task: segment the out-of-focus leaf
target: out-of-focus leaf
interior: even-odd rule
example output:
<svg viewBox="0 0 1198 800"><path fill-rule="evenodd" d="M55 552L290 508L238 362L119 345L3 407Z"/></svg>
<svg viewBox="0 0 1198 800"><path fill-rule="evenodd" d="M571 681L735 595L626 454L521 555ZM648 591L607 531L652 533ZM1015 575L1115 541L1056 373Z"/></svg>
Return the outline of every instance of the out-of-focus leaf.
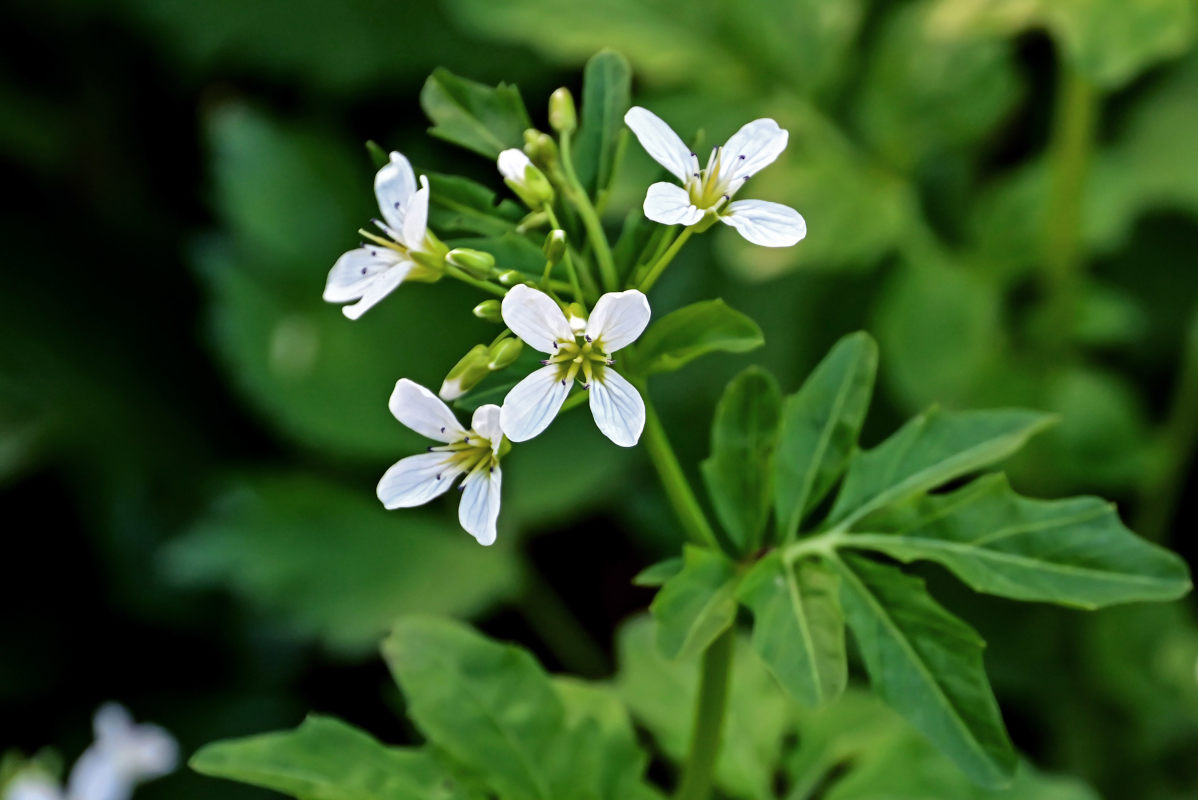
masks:
<svg viewBox="0 0 1198 800"><path fill-rule="evenodd" d="M786 399L782 412L775 461L775 510L780 536L790 535L798 530L803 514L822 499L841 475L855 446L870 401L877 364L877 346L867 333L859 332L842 338L812 372L798 392Z"/></svg>
<svg viewBox="0 0 1198 800"><path fill-rule="evenodd" d="M762 345L764 338L760 328L751 318L729 307L720 299L698 302L672 312L651 325L637 344L636 359L638 371L644 374L676 370L700 356L714 352L745 353Z"/></svg>
<svg viewBox="0 0 1198 800"><path fill-rule="evenodd" d="M930 558L948 568L975 590L1026 601L1042 601L1089 608L1136 601L1160 601L1176 599L1191 588L1187 567L1176 555L1135 536L1121 522L1112 504L1093 497L1048 501L1023 498L1014 493L1002 474L982 477L952 494L929 496L916 501L908 522L890 533L853 535L849 540L854 546L877 550L905 562Z"/></svg>
<svg viewBox="0 0 1198 800"><path fill-rule="evenodd" d="M483 236L502 236L511 231L524 215L523 210L510 199L499 200L494 192L478 183L458 176L426 173L430 183L430 209L429 223L441 236L450 236L454 234L477 234Z"/></svg>
<svg viewBox="0 0 1198 800"><path fill-rule="evenodd" d="M701 655L715 639L734 623L737 606L735 596L738 578L735 565L722 553L688 544L684 549L684 565L682 570L666 581L651 605L651 611L657 623L657 642L661 652L669 658L688 659Z"/></svg>
<svg viewBox="0 0 1198 800"><path fill-rule="evenodd" d="M623 116L630 106L631 68L626 59L617 52L605 50L592 57L587 63L584 74L581 118L574 155L575 166L581 183L592 197L609 186L613 177L619 140L624 130Z"/></svg>
<svg viewBox="0 0 1198 800"><path fill-rule="evenodd" d="M502 235L477 238L452 239L453 246L469 248L489 253L495 258L497 268L522 272L532 277L539 277L543 272L546 260L541 246L531 241L527 237L510 230Z"/></svg>
<svg viewBox="0 0 1198 800"><path fill-rule="evenodd" d="M781 394L776 381L770 373L751 366L728 384L716 409L712 424L711 454L700 466L710 499L723 528L741 552L751 552L759 546L768 517L773 487L773 460L779 420Z"/></svg>
<svg viewBox="0 0 1198 800"><path fill-rule="evenodd" d="M977 783L990 788L1003 788L1012 780L1017 761L983 668L982 653L984 642L969 626L943 609L926 591L922 580L904 575L900 570L851 555L835 560L841 579L841 599L846 619L861 652L873 689Z"/></svg>
<svg viewBox="0 0 1198 800"><path fill-rule="evenodd" d="M429 133L494 160L503 149L523 147L523 132L532 126L517 87L504 83L492 87L457 76L443 68L437 68L430 76L422 89L420 98L421 106L434 124Z"/></svg>
<svg viewBox="0 0 1198 800"><path fill-rule="evenodd" d="M248 479L226 494L167 551L167 568L177 580L192 584L226 586L249 601L286 620L299 634L316 637L334 649L353 655L369 651L399 614L422 612L458 616L473 615L520 590L520 564L512 547L482 548L456 526L456 514L445 508L440 514L424 510L385 511L375 500L370 485L350 490L298 475Z"/></svg>
<svg viewBox="0 0 1198 800"><path fill-rule="evenodd" d="M845 651L844 621L837 596L838 579L835 573L815 561L804 561L796 565L787 565L776 551L756 565L746 576L739 590L740 597L752 610L754 617L752 640L753 647L784 689L802 704L813 708L834 701L843 691L847 682L847 663Z"/></svg>
<svg viewBox="0 0 1198 800"><path fill-rule="evenodd" d="M656 587L664 585L669 579L677 575L683 568L683 560L682 556L675 556L658 562L644 569L635 576L632 581L634 585L648 587Z"/></svg>
<svg viewBox="0 0 1198 800"><path fill-rule="evenodd" d="M309 717L294 731L271 733L209 744L196 753L189 762L192 768L203 774L247 783L308 800L466 800L480 797L456 783L432 755L420 750L386 747L365 733L336 719L314 715Z"/></svg>
<svg viewBox="0 0 1198 800"><path fill-rule="evenodd" d="M955 412L930 411L911 420L892 436L871 450L857 452L851 461L841 490L828 520L844 530L874 511L916 496L939 485L1002 459L1017 451L1029 438L1053 422L1052 415L1020 409Z"/></svg>
<svg viewBox="0 0 1198 800"><path fill-rule="evenodd" d="M730 678L723 741L716 768L716 782L730 796L747 800L775 800L771 776L780 759L785 733L793 728L793 710L779 700L778 686L747 643L739 639ZM648 729L667 757L679 764L685 757L691 732L691 713L678 710L691 708L699 680L698 659L665 659L656 646L656 627L649 617L637 617L625 623L617 633L616 647L619 666L615 685L636 719Z"/></svg>

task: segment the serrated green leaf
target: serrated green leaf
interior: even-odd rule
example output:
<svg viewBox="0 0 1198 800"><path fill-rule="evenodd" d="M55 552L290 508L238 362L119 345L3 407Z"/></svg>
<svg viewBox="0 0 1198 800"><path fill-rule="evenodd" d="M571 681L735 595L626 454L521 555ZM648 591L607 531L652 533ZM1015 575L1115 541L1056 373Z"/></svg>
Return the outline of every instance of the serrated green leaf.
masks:
<svg viewBox="0 0 1198 800"><path fill-rule="evenodd" d="M653 601L650 610L658 624L658 646L668 658L691 658L703 652L724 631L734 623L736 614L735 595L738 577L735 565L723 554L704 548L688 545L684 549L684 565L682 570L666 582Z"/></svg>
<svg viewBox="0 0 1198 800"><path fill-rule="evenodd" d="M841 576L841 599L846 619L856 639L874 690L980 785L998 789L1010 783L1017 762L986 676L982 659L984 643L973 629L946 611L927 593L922 580L905 575L898 569L847 554L833 561Z"/></svg>
<svg viewBox="0 0 1198 800"><path fill-rule="evenodd" d="M1022 447L1029 437L1042 430L1055 420L1052 415L1022 409L997 409L977 411L949 412L930 411L911 420L892 436L873 449L854 453L844 482L828 519L838 529L845 530L871 512L916 496L939 485L1005 458Z"/></svg>
<svg viewBox="0 0 1198 800"><path fill-rule="evenodd" d="M493 87L459 77L444 68L437 68L427 79L420 96L421 106L434 124L429 133L494 160L503 149L523 147L523 133L531 124L518 89L514 86L503 83Z"/></svg>
<svg viewBox="0 0 1198 800"><path fill-rule="evenodd" d="M847 545L876 550L903 561L934 560L952 571L975 590L1021 600L1050 602L1092 609L1120 602L1174 600L1191 588L1187 565L1172 553L1135 536L1121 522L1113 505L1094 496L1048 501L1023 498L1012 491L1004 475L990 475L948 495L929 496L918 501L905 524L890 533L850 535Z"/></svg>
<svg viewBox="0 0 1198 800"><path fill-rule="evenodd" d="M847 683L847 663L845 649L844 622L837 595L839 582L836 574L814 561L807 560L788 567L776 551L756 565L746 576L738 592L741 599L754 613L752 645L778 682L799 702L810 707L818 707L834 700L842 693Z"/></svg>
<svg viewBox="0 0 1198 800"><path fill-rule="evenodd" d="M575 166L580 182L591 196L595 197L610 185L614 174L619 141L624 129L623 116L630 106L631 68L627 60L616 51L604 50L595 55L587 62L584 72L580 127L573 153Z"/></svg>
<svg viewBox="0 0 1198 800"><path fill-rule="evenodd" d="M203 774L247 783L308 800L463 800L477 797L455 781L429 753L420 750L384 746L367 734L337 719L313 715L308 717L296 730L264 734L209 744L196 753L189 762L192 768Z"/></svg>
<svg viewBox="0 0 1198 800"><path fill-rule="evenodd" d="M680 555L662 560L642 570L632 579L632 583L637 586L654 587L660 586L679 573L683 567L683 559Z"/></svg>
<svg viewBox="0 0 1198 800"><path fill-rule="evenodd" d="M498 199L496 193L478 183L463 177L425 172L430 182L430 194L429 223L442 237L465 233L486 236L501 236L511 231L524 215L524 211L510 199Z"/></svg>
<svg viewBox="0 0 1198 800"><path fill-rule="evenodd" d="M674 311L652 324L642 337L637 346L636 355L638 370L643 374L676 370L700 356L714 352L740 353L755 349L765 343L761 328L749 317L727 306L721 298L695 303Z"/></svg>
<svg viewBox="0 0 1198 800"><path fill-rule="evenodd" d="M759 546L768 517L773 487L773 459L781 402L781 393L776 381L771 374L757 367L750 367L728 384L717 406L712 424L711 455L699 466L718 519L740 552L751 552Z"/></svg>
<svg viewBox="0 0 1198 800"><path fill-rule="evenodd" d="M779 536L785 538L797 532L804 514L824 497L842 473L854 448L870 402L877 364L877 346L868 334L860 332L842 338L816 367L798 392L787 398L782 409L775 460L774 503Z"/></svg>

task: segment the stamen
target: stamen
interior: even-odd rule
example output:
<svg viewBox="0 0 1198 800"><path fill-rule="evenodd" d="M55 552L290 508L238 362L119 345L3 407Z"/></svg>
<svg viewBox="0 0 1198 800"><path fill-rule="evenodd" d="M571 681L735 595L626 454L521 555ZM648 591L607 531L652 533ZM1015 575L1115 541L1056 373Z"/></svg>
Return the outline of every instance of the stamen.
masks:
<svg viewBox="0 0 1198 800"><path fill-rule="evenodd" d="M592 341L592 337L591 337L588 335L584 337L587 343L591 343Z"/></svg>

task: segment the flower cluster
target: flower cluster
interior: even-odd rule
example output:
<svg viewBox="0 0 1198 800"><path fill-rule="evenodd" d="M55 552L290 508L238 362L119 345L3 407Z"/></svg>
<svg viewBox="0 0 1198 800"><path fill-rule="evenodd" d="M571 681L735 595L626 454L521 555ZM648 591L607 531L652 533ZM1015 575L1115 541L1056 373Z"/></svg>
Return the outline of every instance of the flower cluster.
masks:
<svg viewBox="0 0 1198 800"><path fill-rule="evenodd" d="M448 275L503 297L479 304L475 315L505 324L505 330L489 345L477 345L445 376L439 396L405 377L397 382L388 407L400 423L439 444L396 462L379 481L376 495L387 509L419 506L447 492L456 482L460 495L459 522L483 546L495 542L502 481L500 462L513 445L540 435L563 409L574 407L568 399L575 387L586 394L596 425L616 446L631 447L638 443L646 422L646 407L637 384L616 371L614 353L636 342L651 320L647 291L691 232L701 232L718 220L738 230L750 242L773 247L793 245L806 234L802 217L790 207L754 200L731 201L750 176L776 159L787 144L787 133L772 120L760 119L746 125L710 156L706 169L664 121L640 106L630 109L624 119L648 153L682 182L680 186L660 181L647 188L644 215L655 223L686 226L686 233L658 258L628 276L621 291L597 215L568 162L568 136L573 130L573 116L561 113L564 89L557 91L551 120L563 135L560 163L553 139L538 131L526 132L526 148L501 151L495 164L505 183L530 211L520 231L547 224L545 273L540 278L497 266L489 253L447 247L429 229L430 186L426 177L418 179L406 157L394 151L376 176L375 190L382 219L373 220L379 232L360 231L366 242L339 257L328 276L323 299L344 305L343 314L355 320L406 281L434 282ZM489 375L516 364L524 345L548 357L507 391L501 405L487 404L476 407L468 429L445 402L458 400ZM558 202L574 205L572 216L587 222L587 249L594 253L601 280L586 270L584 250L570 243L554 212ZM570 280L554 280L553 271L560 263Z"/></svg>

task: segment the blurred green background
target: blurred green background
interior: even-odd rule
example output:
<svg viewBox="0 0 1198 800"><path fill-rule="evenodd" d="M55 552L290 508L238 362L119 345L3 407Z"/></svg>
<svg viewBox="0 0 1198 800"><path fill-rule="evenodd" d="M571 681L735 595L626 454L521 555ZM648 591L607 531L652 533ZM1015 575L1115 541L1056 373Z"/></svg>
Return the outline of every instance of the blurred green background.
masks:
<svg viewBox="0 0 1198 800"><path fill-rule="evenodd" d="M328 268L374 212L367 138L408 154L419 170L467 174L502 189L492 164L429 138L417 97L434 66L488 83L517 82L537 125L556 86L579 87L581 63L602 46L621 50L635 67L634 100L714 144L751 118L771 115L792 132L788 151L756 180L753 195L798 207L811 235L790 251L757 249L721 229L686 250L655 292L655 309L716 295L760 321L768 344L749 359L725 355L658 379L652 389L685 463L705 456L709 415L725 380L751 360L769 367L790 391L838 336L865 327L882 345L880 389L864 439L871 444L922 408L1024 405L1062 412L1064 421L1009 467L1023 494L1099 493L1117 502L1133 529L1194 559L1198 369L1198 6L1190 0L765 0L732 4L708 0L457 0L421 3L295 0L14 0L0 29L0 149L7 203L0 225L5 268L0 297L0 492L5 510L0 571L0 751L55 745L69 762L87 744L91 711L110 698L175 731L188 751L209 740L294 725L308 709L339 715L390 742L411 736L375 645L392 618L408 610L453 615L530 646L549 666L599 678L611 674L614 629L652 596L628 582L644 564L675 551L679 537L641 453L612 447L581 414L566 417L507 461L499 543L484 551L457 528L452 503L387 514L372 496L379 474L418 444L386 411L389 388L402 375L432 386L490 327L471 316L473 291L447 283L406 287L355 324L319 299ZM974 596L927 568L933 591L988 639L987 664L1016 745L1040 767L1081 777L1107 798L1185 799L1198 795L1198 636L1194 600L1085 614ZM140 793L143 798L265 797L182 771ZM632 146L611 208L637 207L657 168Z"/></svg>

